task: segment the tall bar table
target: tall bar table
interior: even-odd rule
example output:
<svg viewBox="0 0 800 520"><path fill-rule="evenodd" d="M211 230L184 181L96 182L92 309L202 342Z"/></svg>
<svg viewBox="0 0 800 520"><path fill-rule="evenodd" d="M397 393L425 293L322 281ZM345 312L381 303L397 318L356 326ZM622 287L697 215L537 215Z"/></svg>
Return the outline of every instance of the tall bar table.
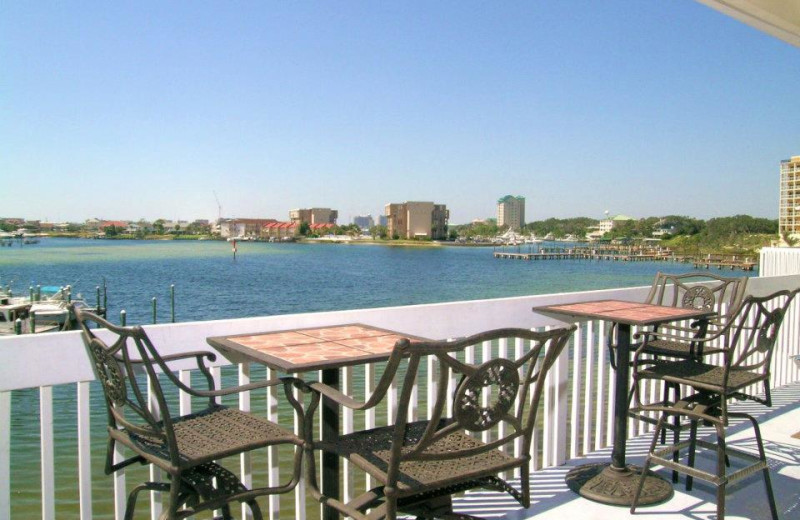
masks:
<svg viewBox="0 0 800 520"><path fill-rule="evenodd" d="M570 488L585 498L611 505L630 506L639 482L640 467L626 464L626 451L631 340L631 326L650 327L674 321L691 320L703 320L714 315L713 311L655 305L615 300L596 301L533 307L532 311L564 321L606 320L617 324L617 337L614 412L614 436L611 463L588 464L577 467L567 474L566 481ZM640 506L659 503L671 497L673 489L671 484L655 474L648 474L639 502Z"/></svg>
<svg viewBox="0 0 800 520"><path fill-rule="evenodd" d="M322 370L322 383L339 388L339 368L387 360L397 341L403 338L422 340L422 338L362 324L349 324L336 326L212 337L207 338L207 342L233 363L256 362L285 373L298 373ZM339 497L339 457L332 453L323 453L322 468L322 491L326 496ZM328 398L322 398L322 441L334 441L339 435L339 409L337 404ZM325 506L323 513L323 520L337 520L339 516L336 510Z"/></svg>

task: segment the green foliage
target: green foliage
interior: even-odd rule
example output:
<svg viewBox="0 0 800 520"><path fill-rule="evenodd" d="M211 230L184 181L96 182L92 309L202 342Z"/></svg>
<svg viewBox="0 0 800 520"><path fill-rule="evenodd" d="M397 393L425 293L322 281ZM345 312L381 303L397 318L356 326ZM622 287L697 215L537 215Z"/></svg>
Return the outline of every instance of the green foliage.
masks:
<svg viewBox="0 0 800 520"><path fill-rule="evenodd" d="M705 232L708 236L713 237L731 236L738 234L757 233L778 234L778 221L764 218L755 218L748 215L737 215L732 217L713 218L707 222Z"/></svg>
<svg viewBox="0 0 800 520"><path fill-rule="evenodd" d="M377 238L384 239L388 238L388 230L387 226L383 225L377 225L372 227L368 230L373 239Z"/></svg>
<svg viewBox="0 0 800 520"><path fill-rule="evenodd" d="M472 238L477 236L488 237L492 237L505 230L507 227L499 228L498 227L495 219L488 219L484 222L472 223L458 226L452 225L449 227L451 235L454 231L457 237Z"/></svg>
<svg viewBox="0 0 800 520"><path fill-rule="evenodd" d="M164 233L164 223L165 223L164 219L157 219L153 224L153 232L158 235L163 235Z"/></svg>
<svg viewBox="0 0 800 520"><path fill-rule="evenodd" d="M577 217L575 218L561 219L551 218L541 221L533 221L525 225L524 230L527 233L533 233L538 237L543 237L551 233L556 238L562 238L568 235L573 235L578 238L585 237L589 227L598 225L598 220L585 217Z"/></svg>
<svg viewBox="0 0 800 520"><path fill-rule="evenodd" d="M671 235L693 235L702 232L705 228L706 223L702 220L684 216L671 215L662 218L661 223L659 227L668 230Z"/></svg>
<svg viewBox="0 0 800 520"><path fill-rule="evenodd" d="M116 237L119 233L118 229L113 225L111 225L106 227L102 230L105 232L105 236L108 237Z"/></svg>
<svg viewBox="0 0 800 520"><path fill-rule="evenodd" d="M310 224L307 222L303 221L300 225L299 230L299 234L302 236L308 236L310 232Z"/></svg>

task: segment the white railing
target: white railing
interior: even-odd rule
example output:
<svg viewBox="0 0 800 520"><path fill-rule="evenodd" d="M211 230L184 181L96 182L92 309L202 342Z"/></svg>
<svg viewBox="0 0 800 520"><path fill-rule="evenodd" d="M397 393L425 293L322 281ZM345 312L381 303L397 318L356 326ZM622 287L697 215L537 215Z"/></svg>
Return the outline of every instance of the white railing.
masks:
<svg viewBox="0 0 800 520"><path fill-rule="evenodd" d="M64 517L96 518L104 516L93 505L113 499L116 519L123 517L126 483L125 471L112 477L103 475L100 457L105 457L104 408L101 400L89 400L92 371L77 332L20 336L0 338L0 519L11 518L20 497L11 493L20 463L12 462L12 438L19 424L39 424L39 498L41 517L46 520ZM558 325L554 320L530 312L532 306L613 298L642 302L649 288L631 288L399 307L146 326L149 335L164 354L208 348L205 337L352 323L363 323L429 338L453 338L501 327L537 328ZM570 345L551 373L540 412L543 416L542 427L535 433L533 469L562 464L567 460L610 445L612 437L613 374L607 360L605 342L606 324L599 322L581 323ZM789 357L800 354L800 305L794 304L783 329L774 359L772 387L800 380L800 372ZM238 405L244 409L259 409L272 420L293 421L278 404L282 396L273 390L265 394L242 395ZM340 379L345 392L370 393L381 367L343 368ZM250 480L261 464L270 483L276 483L280 477L277 450L271 449L267 461L243 456L240 469L245 482ZM270 518L278 518L281 503L298 518L305 518L306 504L305 490L299 485L294 497L270 497L267 508ZM780 289L800 286L800 275L750 279L749 292L764 295ZM412 413L421 418L427 416L426 398L438 383L429 371L428 379L413 396ZM38 392L40 416L13 409L15 391ZM481 359L522 349L522 345L501 343L497 348L487 344L467 352L468 359ZM364 426L371 427L387 422L398 398L393 388L387 409L366 414ZM54 407L54 387L74 395L75 412ZM357 494L364 481L353 478L345 466L342 491L346 497ZM62 483L62 472L56 472L56 452L68 451L70 483ZM238 365L238 382L247 383L258 366ZM632 437L650 429L649 425L632 421L628 432ZM345 434L356 427L351 413L343 413L342 429ZM178 398L181 413L189 412L191 401L183 395ZM77 433L65 439L62 431L65 419ZM108 488L113 481L113 492L93 495L93 488ZM151 518L158 518L158 500L151 500ZM214 372L217 380L226 361L220 358ZM77 488L76 494L59 492L64 486ZM188 384L191 374L184 369L179 376ZM141 497L139 507L146 508L146 499Z"/></svg>
<svg viewBox="0 0 800 520"><path fill-rule="evenodd" d="M768 248L762 248L760 255L759 274L763 277L767 277L796 274L800 273L800 248L783 248L772 247Z"/></svg>

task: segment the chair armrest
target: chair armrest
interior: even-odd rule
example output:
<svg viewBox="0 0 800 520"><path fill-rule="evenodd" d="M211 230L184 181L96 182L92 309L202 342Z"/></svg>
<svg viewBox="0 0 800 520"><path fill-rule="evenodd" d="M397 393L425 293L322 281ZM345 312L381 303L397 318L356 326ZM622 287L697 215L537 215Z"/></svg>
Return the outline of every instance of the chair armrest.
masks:
<svg viewBox="0 0 800 520"><path fill-rule="evenodd" d="M287 377L275 378L269 380L237 386L218 389L219 390L197 390L189 388L184 390L199 397L217 397L230 395L258 389L270 387L278 385L285 385L290 383L294 383L296 378Z"/></svg>
<svg viewBox="0 0 800 520"><path fill-rule="evenodd" d="M369 400L365 402L361 402L348 396L337 389L322 383L311 383L307 385L313 391L336 402L336 403L354 410L365 410L376 406L383 396L373 394Z"/></svg>
<svg viewBox="0 0 800 520"><path fill-rule="evenodd" d="M161 356L162 360L166 362L192 358L200 358L205 357L212 362L216 360L216 354L209 351L189 351L191 352L186 352ZM140 359L130 359L129 361L134 364L140 364L145 363ZM119 361L122 361L120 357Z"/></svg>

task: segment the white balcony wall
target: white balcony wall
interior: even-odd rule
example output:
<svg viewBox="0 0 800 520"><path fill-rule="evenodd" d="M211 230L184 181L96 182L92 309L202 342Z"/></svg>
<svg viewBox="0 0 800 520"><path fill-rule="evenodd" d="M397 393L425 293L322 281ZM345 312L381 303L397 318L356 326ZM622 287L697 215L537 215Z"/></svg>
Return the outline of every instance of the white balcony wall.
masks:
<svg viewBox="0 0 800 520"><path fill-rule="evenodd" d="M613 298L640 301L645 297L648 287L619 289L399 307L289 315L145 326L149 335L164 354L208 348L204 338L211 336L355 323L363 323L429 338L452 338L501 327L539 328L559 325L555 320L530 312L533 306ZM69 440L75 448L75 473L78 478L80 518L92 519L92 487L89 462L92 450L104 449L105 438L89 444L89 418L88 382L94 378L78 332L63 333L15 336L0 338L0 518L11 518L10 447L12 416L11 391L39 388L40 410L40 421L41 487L41 515L43 519L55 518L57 505L54 482L53 439L60 434L54 427L52 387L56 385L74 385L77 398L77 438ZM582 323L550 378L540 412L543 416L542 426L536 433L532 466L536 468L562 464L568 459L610 445L613 392L613 374L608 363L605 344L605 324L600 322ZM800 304L795 303L786 321L774 358L773 387L800 380L800 373L790 358L800 354ZM800 275L752 278L749 289L753 294L766 294L782 289L800 287ZM523 346L500 343L496 353L489 344L465 353L470 359L480 359L517 351ZM272 420L277 417L276 394L255 393L240 400L240 406L247 409L255 399L267 400L266 412ZM115 477L116 518L122 518L126 483L124 474ZM415 405L441 383L429 375L427 384L419 388L414 399ZM370 392L377 374L374 366L367 366L361 394ZM392 414L380 413L366 416L366 426L386 424ZM357 494L360 483L347 474L342 490L349 495ZM278 501L291 502L291 497L272 498L267 509L271 519L279 514ZM300 486L294 497L297 512L305 509L305 494ZM353 384L352 369L344 369L340 379L350 388ZM648 430L649 426L632 423L628 433L633 436ZM271 482L277 477L277 468L270 453L268 471ZM342 426L345 433L354 428L352 416L345 414ZM423 419L428 414L424 406L412 406L412 414ZM249 381L249 367L239 366L240 382ZM249 479L250 460L242 460L243 475ZM189 381L188 372L182 372L182 380ZM151 517L157 517L158 509L155 505ZM218 359L219 366L227 363L224 359ZM182 410L188 400L181 399Z"/></svg>

